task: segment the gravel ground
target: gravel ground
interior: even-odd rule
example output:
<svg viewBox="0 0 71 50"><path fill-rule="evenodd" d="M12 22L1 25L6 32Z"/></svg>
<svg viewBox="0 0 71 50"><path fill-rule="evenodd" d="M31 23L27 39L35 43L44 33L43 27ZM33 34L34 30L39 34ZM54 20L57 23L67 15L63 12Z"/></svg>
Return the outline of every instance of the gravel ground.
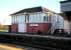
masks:
<svg viewBox="0 0 71 50"><path fill-rule="evenodd" d="M0 43L0 50L43 50L41 49L34 48L30 47L22 46L17 45L9 44Z"/></svg>

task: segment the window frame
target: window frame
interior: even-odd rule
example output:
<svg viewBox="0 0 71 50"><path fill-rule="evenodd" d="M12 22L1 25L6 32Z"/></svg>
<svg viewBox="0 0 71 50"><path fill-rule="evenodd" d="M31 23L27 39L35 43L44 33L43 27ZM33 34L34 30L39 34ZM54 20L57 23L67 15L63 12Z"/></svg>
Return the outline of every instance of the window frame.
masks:
<svg viewBox="0 0 71 50"><path fill-rule="evenodd" d="M49 20L48 16L44 16L43 18L44 22L48 22Z"/></svg>

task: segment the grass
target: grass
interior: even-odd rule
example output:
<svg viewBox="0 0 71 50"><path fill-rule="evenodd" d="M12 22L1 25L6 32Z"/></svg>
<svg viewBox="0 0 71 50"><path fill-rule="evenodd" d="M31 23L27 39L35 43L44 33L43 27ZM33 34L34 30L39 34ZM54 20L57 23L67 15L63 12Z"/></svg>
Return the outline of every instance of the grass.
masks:
<svg viewBox="0 0 71 50"><path fill-rule="evenodd" d="M8 30L0 30L0 32L8 32Z"/></svg>

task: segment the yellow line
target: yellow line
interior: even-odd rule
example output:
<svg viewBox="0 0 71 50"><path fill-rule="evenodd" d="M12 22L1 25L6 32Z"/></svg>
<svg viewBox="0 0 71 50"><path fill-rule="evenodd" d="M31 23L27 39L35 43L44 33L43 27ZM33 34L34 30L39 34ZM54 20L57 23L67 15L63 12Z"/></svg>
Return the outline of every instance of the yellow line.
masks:
<svg viewBox="0 0 71 50"><path fill-rule="evenodd" d="M18 48L14 47L8 45L0 44L0 49L3 50L24 50L22 48Z"/></svg>

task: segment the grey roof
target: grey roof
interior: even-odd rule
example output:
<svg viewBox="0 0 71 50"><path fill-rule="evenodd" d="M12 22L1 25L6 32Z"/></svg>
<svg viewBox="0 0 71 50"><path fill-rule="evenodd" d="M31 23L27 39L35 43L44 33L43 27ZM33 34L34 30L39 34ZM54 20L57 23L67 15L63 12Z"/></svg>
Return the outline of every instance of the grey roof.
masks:
<svg viewBox="0 0 71 50"><path fill-rule="evenodd" d="M42 7L33 7L35 8L30 8L24 9L12 14L10 15L13 15L26 12L29 13L37 12L41 12L42 11Z"/></svg>

